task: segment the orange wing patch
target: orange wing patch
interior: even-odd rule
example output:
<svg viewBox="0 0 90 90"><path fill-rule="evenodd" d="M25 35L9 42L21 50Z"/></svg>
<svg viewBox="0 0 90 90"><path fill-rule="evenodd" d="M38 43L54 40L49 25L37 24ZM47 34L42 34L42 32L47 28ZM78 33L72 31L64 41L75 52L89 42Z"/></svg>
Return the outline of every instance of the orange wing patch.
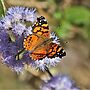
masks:
<svg viewBox="0 0 90 90"><path fill-rule="evenodd" d="M23 44L25 49L30 51L37 47L38 45L39 47L39 44L43 42L43 39L38 36L33 34L33 35L26 36L28 37L24 39L24 43Z"/></svg>
<svg viewBox="0 0 90 90"><path fill-rule="evenodd" d="M37 49L33 51L30 55L33 59L34 60L39 60L45 58L47 53L46 48L45 46L44 48L42 47L43 48L38 47Z"/></svg>

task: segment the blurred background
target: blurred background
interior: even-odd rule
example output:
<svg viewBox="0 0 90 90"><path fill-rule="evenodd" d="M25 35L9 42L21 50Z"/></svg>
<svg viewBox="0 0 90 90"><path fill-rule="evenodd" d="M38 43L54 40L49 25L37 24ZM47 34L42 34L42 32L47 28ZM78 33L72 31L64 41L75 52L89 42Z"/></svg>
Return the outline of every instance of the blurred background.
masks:
<svg viewBox="0 0 90 90"><path fill-rule="evenodd" d="M90 90L90 0L4 0L4 1L6 8L13 6L20 6L33 7L37 8L37 12L38 16L45 16L48 21L49 27L50 25L50 30L56 32L56 33L60 39L62 45L65 49L67 54L59 64L55 67L50 69L51 73L54 75L58 73L67 75L76 82L76 85L83 90ZM45 80L49 79L47 73L43 73L39 71L39 72L30 68L29 67L27 71L26 69L23 74L18 74L18 75L6 66L1 63L1 59L0 61L0 90L10 90L8 89L14 90L12 89L19 90L39 90L39 88L44 79ZM0 4L0 13L3 13L1 2Z"/></svg>

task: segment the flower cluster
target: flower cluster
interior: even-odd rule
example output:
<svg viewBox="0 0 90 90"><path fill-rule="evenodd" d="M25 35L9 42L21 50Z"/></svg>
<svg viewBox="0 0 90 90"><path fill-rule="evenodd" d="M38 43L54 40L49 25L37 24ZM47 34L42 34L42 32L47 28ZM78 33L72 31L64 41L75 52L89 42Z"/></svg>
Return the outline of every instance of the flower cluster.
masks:
<svg viewBox="0 0 90 90"><path fill-rule="evenodd" d="M24 38L31 34L32 34L32 27L37 18L36 9L34 8L18 7L12 7L8 9L5 16L0 19L0 51L2 54L3 59L3 63L9 66L9 67L17 72L19 72L23 71L24 67L25 64L30 65L33 67L37 68L35 69L41 69L39 70L45 71L46 66L47 67L54 66L59 62L60 62L61 58L58 57L58 56L54 58L50 58L46 57L41 60L33 60L30 56L30 51L23 51L24 47L23 46ZM53 32L51 35L50 33L50 38L54 39L52 41L52 42L58 44L59 44L58 39ZM20 54L20 56L18 56L18 54L20 52L22 51L24 52ZM19 57L19 61L18 58L18 57Z"/></svg>
<svg viewBox="0 0 90 90"><path fill-rule="evenodd" d="M36 9L32 8L18 7L11 7L11 9L10 7L6 13L6 16L2 18L1 23L3 23L3 27L8 30L12 29L12 32L17 35L21 36L23 33L23 32L27 32L28 34L32 34L30 33L31 29L31 26L29 27L26 26L25 22L29 22L33 23L36 19Z"/></svg>
<svg viewBox="0 0 90 90"><path fill-rule="evenodd" d="M51 79L46 82L44 82L41 88L41 90L80 90L80 89L76 87L74 82L73 81L69 79L70 78L64 75L57 75L51 78Z"/></svg>
<svg viewBox="0 0 90 90"><path fill-rule="evenodd" d="M31 23L32 25L36 19L36 9L32 8L20 7L11 7L11 9L10 7L6 13L5 17L2 17L0 20L0 51L2 54L3 60L1 61L12 69L16 71L17 72L21 72L24 68L24 64L29 64L31 63L31 59L26 51L25 53L24 53L21 59L22 60L16 60L16 56L19 51L23 49L23 43L24 37L32 33L31 31L32 29L31 25L27 26L26 23L27 22Z"/></svg>

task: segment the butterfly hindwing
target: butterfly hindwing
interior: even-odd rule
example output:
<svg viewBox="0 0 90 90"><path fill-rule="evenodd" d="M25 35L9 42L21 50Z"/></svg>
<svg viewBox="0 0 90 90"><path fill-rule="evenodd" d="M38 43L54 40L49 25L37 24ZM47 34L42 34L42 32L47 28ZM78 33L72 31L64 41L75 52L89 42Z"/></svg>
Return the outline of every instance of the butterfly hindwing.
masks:
<svg viewBox="0 0 90 90"><path fill-rule="evenodd" d="M57 57L61 58L67 55L66 54L66 53L62 47L55 43L52 43L48 44L43 47L39 47L35 50L33 50L35 51L31 53L31 55L33 58L34 59L35 57L36 60L40 60L46 57L50 58L54 58Z"/></svg>
<svg viewBox="0 0 90 90"><path fill-rule="evenodd" d="M61 58L66 55L66 53L62 47L55 43L50 43L49 48L48 46L49 50L47 56L49 58L53 58L57 57Z"/></svg>

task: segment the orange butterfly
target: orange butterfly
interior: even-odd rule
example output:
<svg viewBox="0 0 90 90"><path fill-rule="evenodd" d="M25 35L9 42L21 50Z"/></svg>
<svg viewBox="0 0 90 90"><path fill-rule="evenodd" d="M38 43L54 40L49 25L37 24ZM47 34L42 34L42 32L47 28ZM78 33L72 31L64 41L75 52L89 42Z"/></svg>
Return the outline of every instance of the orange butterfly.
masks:
<svg viewBox="0 0 90 90"><path fill-rule="evenodd" d="M61 57L66 56L66 53L62 47L58 44L54 42L53 43L54 38L50 37L50 32L49 27L46 20L42 15L41 17L37 18L37 20L35 24L34 24L32 28L33 28L33 34L32 34L28 36L24 39L24 44L23 42L24 48L25 50L32 51L30 54L30 57L34 60L40 60L46 57L51 58L51 59L56 57L63 58Z"/></svg>

